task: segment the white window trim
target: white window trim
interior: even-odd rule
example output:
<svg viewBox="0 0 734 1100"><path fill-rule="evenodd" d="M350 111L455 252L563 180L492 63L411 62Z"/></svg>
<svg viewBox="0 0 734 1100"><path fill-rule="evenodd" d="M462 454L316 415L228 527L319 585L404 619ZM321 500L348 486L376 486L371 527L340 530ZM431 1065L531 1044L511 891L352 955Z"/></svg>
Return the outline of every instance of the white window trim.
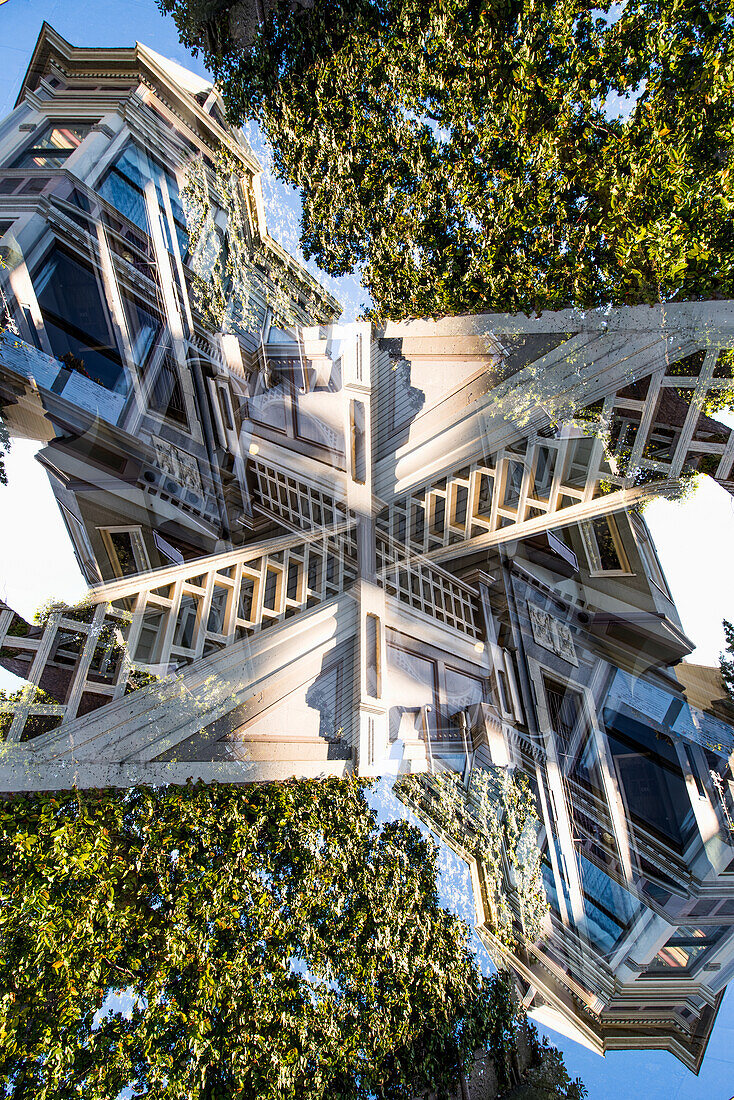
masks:
<svg viewBox="0 0 734 1100"><path fill-rule="evenodd" d="M654 544L648 533L643 521L633 515L631 525L638 551L644 567L646 576L665 597L668 601L672 602L672 598L662 566ZM648 567L648 557L652 565L652 571Z"/></svg>
<svg viewBox="0 0 734 1100"><path fill-rule="evenodd" d="M110 535L125 533L130 535L134 558L139 573L143 573L151 570L151 565L142 535L142 528L138 526L124 526L98 527L104 543L112 568L116 575L121 578L128 575L123 573Z"/></svg>
<svg viewBox="0 0 734 1100"><path fill-rule="evenodd" d="M579 525L591 577L626 577L636 575L630 567L629 561L614 517L609 515L598 518L604 518L608 524L617 555L624 568L618 569L604 569L601 565L601 559L592 520L581 521Z"/></svg>

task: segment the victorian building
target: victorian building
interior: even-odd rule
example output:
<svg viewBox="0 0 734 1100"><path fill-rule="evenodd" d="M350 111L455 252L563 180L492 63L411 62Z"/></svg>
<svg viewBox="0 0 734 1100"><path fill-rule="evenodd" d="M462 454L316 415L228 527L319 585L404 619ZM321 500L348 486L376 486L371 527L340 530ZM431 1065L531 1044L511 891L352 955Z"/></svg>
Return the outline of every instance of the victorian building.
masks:
<svg viewBox="0 0 734 1100"><path fill-rule="evenodd" d="M11 435L35 439L90 593L83 606L51 608L35 625L0 607L0 661L28 684L0 706L0 791L210 780L241 782L331 774L415 776L401 794L466 857L473 869L478 922L491 949L515 969L527 1008L600 1051L631 1046L667 1048L696 1070L734 963L734 823L731 708L712 673L681 662L691 651L644 520L646 500L677 493L698 473L733 489L734 435L715 415L731 398L734 304L721 301L534 317L495 315L393 324L338 323L339 304L267 234L257 162L241 133L227 125L216 89L147 48L79 50L44 26L13 112L0 126L0 270L6 331L0 343L0 404ZM534 808L520 845L508 852L503 805L483 822L491 780L499 791L521 790ZM502 865L508 909L501 922L491 878ZM476 837L500 837L490 876ZM451 819L437 810L447 783L452 784Z"/></svg>

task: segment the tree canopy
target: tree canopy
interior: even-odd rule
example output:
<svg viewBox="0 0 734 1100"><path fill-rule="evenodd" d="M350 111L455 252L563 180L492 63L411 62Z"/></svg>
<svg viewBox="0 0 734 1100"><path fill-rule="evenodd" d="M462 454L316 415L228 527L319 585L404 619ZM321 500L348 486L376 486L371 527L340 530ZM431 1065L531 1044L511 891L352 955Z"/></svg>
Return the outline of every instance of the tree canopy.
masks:
<svg viewBox="0 0 734 1100"><path fill-rule="evenodd" d="M303 203L302 242L305 253L333 276L359 270L374 302L374 316L383 318L640 303L734 295L734 240L729 227L734 197L731 158L734 135L734 0L630 0L604 12L580 0L317 0L311 11L279 4L247 48L233 39L229 29L240 5L223 0L158 0L175 18L185 44L201 48L235 121L255 119L273 145L276 174L300 189Z"/></svg>
<svg viewBox="0 0 734 1100"><path fill-rule="evenodd" d="M468 948L466 926L437 904L435 850L404 820L378 828L359 781L325 780L243 787L196 786L19 797L0 810L0 971L0 1081L11 1098L111 1098L129 1084L138 1095L172 1098L400 1097L455 1084L477 1048L487 1043L501 1068L512 1041L516 1011L503 978L482 978ZM131 999L130 1017L100 1012L110 989L125 990Z"/></svg>

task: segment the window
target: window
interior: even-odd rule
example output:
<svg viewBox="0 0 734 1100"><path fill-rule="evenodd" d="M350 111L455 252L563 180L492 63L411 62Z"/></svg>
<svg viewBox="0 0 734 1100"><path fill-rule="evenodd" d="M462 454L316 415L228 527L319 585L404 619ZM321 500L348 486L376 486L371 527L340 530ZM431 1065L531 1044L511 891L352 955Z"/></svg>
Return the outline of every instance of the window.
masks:
<svg viewBox="0 0 734 1100"><path fill-rule="evenodd" d="M633 525L639 551L648 577L661 591L667 598L671 598L667 583L654 546L651 540L645 522L634 516Z"/></svg>
<svg viewBox="0 0 734 1100"><path fill-rule="evenodd" d="M350 399L350 415L352 442L352 475L357 484L365 484L367 472L366 468L367 464L365 434L365 407L363 402Z"/></svg>
<svg viewBox="0 0 734 1100"><path fill-rule="evenodd" d="M622 886L579 852L577 856L583 896L585 922L584 930L595 947L607 956L612 952L641 909L641 903Z"/></svg>
<svg viewBox="0 0 734 1100"><path fill-rule="evenodd" d="M550 681L544 678L544 687L548 709L549 720L556 739L556 746L558 755L564 757L569 756L573 734L578 724L582 712L581 697L578 692L569 689L554 681Z"/></svg>
<svg viewBox="0 0 734 1100"><path fill-rule="evenodd" d="M136 366L140 369L146 365L152 350L158 341L163 325L161 317L137 301L127 299L125 303L125 308L131 345L132 356Z"/></svg>
<svg viewBox="0 0 734 1100"><path fill-rule="evenodd" d="M81 143L90 131L93 124L92 122L67 122L55 121L48 123L32 140L32 144L9 166L14 169L29 168L39 168L54 169L62 167L67 159Z"/></svg>
<svg viewBox="0 0 734 1100"><path fill-rule="evenodd" d="M522 485L524 473L524 468L521 462L513 461L508 461L503 504L509 507L513 507L517 505L519 501Z"/></svg>
<svg viewBox="0 0 734 1100"><path fill-rule="evenodd" d="M389 741L405 736L423 738L422 708L428 706L427 716L430 739L436 738L436 713L438 694L436 663L390 643L387 648L387 660L390 671Z"/></svg>
<svg viewBox="0 0 734 1100"><path fill-rule="evenodd" d="M167 350L162 357L157 367L151 368L156 371L154 384L149 397L149 404L150 408L185 428L189 427L184 396L180 381L178 368L171 352Z"/></svg>
<svg viewBox="0 0 734 1100"><path fill-rule="evenodd" d="M390 737L391 742L404 734L423 736L422 708L426 706L430 708L426 715L430 739L433 743L461 741L458 713L490 698L489 685L475 666L452 656L450 667L446 661L447 655L431 646L423 645L420 653L414 651L406 636L388 631L386 658L390 674L388 682L389 694L388 700Z"/></svg>
<svg viewBox="0 0 734 1100"><path fill-rule="evenodd" d="M118 577L128 576L147 571L151 568L140 527L127 528L123 527L100 528L113 572Z"/></svg>
<svg viewBox="0 0 734 1100"><path fill-rule="evenodd" d="M66 524L70 537L86 578L90 584L98 584L102 579L89 540L86 528L82 520L60 501L58 501L62 517Z"/></svg>
<svg viewBox="0 0 734 1100"><path fill-rule="evenodd" d="M146 379L151 378L152 382L148 397L148 404L152 411L157 412L183 426L188 427L185 401L176 364L162 318L147 306L134 299L124 299L133 358L136 366Z"/></svg>
<svg viewBox="0 0 734 1100"><path fill-rule="evenodd" d="M231 432L235 432L234 416L229 388L225 383L217 385L220 409L226 429Z"/></svg>
<svg viewBox="0 0 734 1100"><path fill-rule="evenodd" d="M506 672L498 667L497 672L497 683L499 694L499 698L500 704L503 714L513 714L512 701L510 697L509 687Z"/></svg>
<svg viewBox="0 0 734 1100"><path fill-rule="evenodd" d="M564 468L561 480L564 485L580 490L585 488L589 474L589 470L594 441L591 437L586 436L568 440ZM575 499L572 503L578 503Z"/></svg>
<svg viewBox="0 0 734 1100"><path fill-rule="evenodd" d="M607 742L613 759L618 783L630 818L651 834L660 837L675 849L684 849L696 831L696 821L687 787L675 748L668 740L656 736L653 730L630 718L605 707L604 720L607 731Z"/></svg>
<svg viewBox="0 0 734 1100"><path fill-rule="evenodd" d="M548 500L554 477L557 457L557 451L547 446L539 446L535 462L534 481L532 492L533 498L544 501Z"/></svg>
<svg viewBox="0 0 734 1100"><path fill-rule="evenodd" d="M702 927L682 926L675 931L666 944L658 953L648 967L647 972L664 972L689 970L693 964L701 959L707 950L719 942L727 928L720 926Z"/></svg>
<svg viewBox="0 0 734 1100"><path fill-rule="evenodd" d="M135 652L135 661L142 663L154 663L158 652L164 620L164 611L154 608L146 608Z"/></svg>
<svg viewBox="0 0 734 1100"><path fill-rule="evenodd" d="M169 199L174 223L174 228L182 259L187 255L189 241L177 182L173 174L162 167L137 146L131 143L122 152L98 187L99 195L145 232L150 232L144 191L148 181L154 184L165 241L169 251L174 251L164 197L164 191Z"/></svg>
<svg viewBox="0 0 734 1100"><path fill-rule="evenodd" d="M484 682L480 679L447 667L445 674L445 710L447 718L456 722L456 715L474 705L483 702L486 694Z"/></svg>
<svg viewBox="0 0 734 1100"><path fill-rule="evenodd" d="M209 113L220 126L227 131L228 128L228 124L222 112L216 104L213 104L210 109Z"/></svg>
<svg viewBox="0 0 734 1100"><path fill-rule="evenodd" d="M381 698L381 679L380 626L379 618L373 614L367 614L365 630L366 648L366 686L368 695L374 698Z"/></svg>
<svg viewBox="0 0 734 1100"><path fill-rule="evenodd" d="M612 573L629 576L630 569L616 522L612 516L601 516L580 524L591 574Z"/></svg>
<svg viewBox="0 0 734 1100"><path fill-rule="evenodd" d="M185 593L182 597L173 640L174 646L184 649L191 649L193 645L197 621L199 613L199 598L192 594Z"/></svg>
<svg viewBox="0 0 734 1100"><path fill-rule="evenodd" d="M43 317L45 330L53 352L70 369L78 372L114 392L126 393L127 384L100 278L89 268L56 246L33 278L33 285Z"/></svg>

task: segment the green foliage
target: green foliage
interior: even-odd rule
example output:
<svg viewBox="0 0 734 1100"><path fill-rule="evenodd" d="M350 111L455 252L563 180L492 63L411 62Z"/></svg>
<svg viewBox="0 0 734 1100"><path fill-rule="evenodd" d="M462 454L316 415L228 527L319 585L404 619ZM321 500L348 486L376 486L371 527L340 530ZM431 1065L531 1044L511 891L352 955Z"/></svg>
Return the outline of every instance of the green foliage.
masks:
<svg viewBox="0 0 734 1100"><path fill-rule="evenodd" d="M38 607L33 617L33 622L42 628L46 626L51 615L57 613L63 613L64 618L73 621L84 623L90 623L94 614L95 604L84 595L75 605L68 604L61 600L50 598Z"/></svg>
<svg viewBox="0 0 734 1100"><path fill-rule="evenodd" d="M707 397L702 410L706 415L712 416L721 411L734 411L734 349L722 349L718 356L715 371L715 377L728 379L729 384L719 389L710 391Z"/></svg>
<svg viewBox="0 0 734 1100"><path fill-rule="evenodd" d="M734 624L727 620L723 620L726 644L726 652L720 655L720 667L722 677L727 693L734 702Z"/></svg>
<svg viewBox="0 0 734 1100"><path fill-rule="evenodd" d="M512 1091L512 1100L548 1100L553 1097L562 1100L583 1100L587 1095L587 1090L580 1079L572 1080L567 1073L561 1052L550 1044L547 1037L540 1041L537 1031L532 1025L526 1023L526 1033L532 1052L532 1062L525 1074L523 1082L518 1088Z"/></svg>
<svg viewBox="0 0 734 1100"><path fill-rule="evenodd" d="M520 774L511 775L503 768L477 769L472 770L468 791L464 787L461 777L453 772L427 776L409 776L399 782L395 792L424 810L426 820L443 831L479 862L490 908L491 930L504 945L511 949L515 946L517 929L526 940L534 943L541 938L543 921L549 909L542 882L540 865L541 854L537 841L538 822L533 795L526 777ZM510 882L505 869L505 860L510 868Z"/></svg>
<svg viewBox="0 0 734 1100"><path fill-rule="evenodd" d="M506 982L481 978L467 946L467 926L437 905L435 850L402 820L377 829L359 781L328 780L239 787L200 786L17 798L0 813L0 877L4 902L0 912L0 1079L9 1097L109 1099L130 1083L139 1095L176 1098L400 1097L452 1085L486 1039L501 1063L512 1046L516 1015ZM110 989L128 989L134 1001L130 1019L107 1015L95 1030L94 1015Z"/></svg>
<svg viewBox="0 0 734 1100"><path fill-rule="evenodd" d="M615 23L583 0L320 0L307 15L280 4L248 50L239 50L228 35L230 4L185 0L158 0L173 15L185 44L204 48L205 61L220 83L233 120L256 119L273 145L277 174L301 190L303 250L333 276L359 269L380 317L416 316L639 303L734 296L734 241L728 227L733 206L734 64L733 0L630 0ZM629 105L623 119L604 107L618 96Z"/></svg>
<svg viewBox="0 0 734 1100"><path fill-rule="evenodd" d="M256 288L267 281L267 298L276 326L288 327L298 321L293 308L294 286L284 262L263 240L250 238L248 217L243 202L241 171L230 154L220 151L211 170L200 157L191 163L181 197L186 220L191 258L194 303L209 328L216 332L239 332L259 328L258 304L255 295ZM301 283L296 294L306 308L318 311L319 302L312 288ZM218 207L226 217L226 229L218 226L215 217Z"/></svg>
<svg viewBox="0 0 734 1100"><path fill-rule="evenodd" d="M244 321L246 328L251 312L251 263L248 245L244 237L247 222L242 211L237 177L231 165L222 156L218 174L219 189L227 216L227 234L217 230L205 164L201 158L193 160L181 196L192 255L191 267L194 272L194 302L212 331L233 331L235 316Z"/></svg>
<svg viewBox="0 0 734 1100"><path fill-rule="evenodd" d="M15 710L19 704L29 701L34 705L58 705L58 700L42 689L31 685L27 685L9 693L0 689L0 742L5 741L15 716ZM60 725L61 717L53 715L38 715L30 714L26 720L20 739L24 741L50 731Z"/></svg>

